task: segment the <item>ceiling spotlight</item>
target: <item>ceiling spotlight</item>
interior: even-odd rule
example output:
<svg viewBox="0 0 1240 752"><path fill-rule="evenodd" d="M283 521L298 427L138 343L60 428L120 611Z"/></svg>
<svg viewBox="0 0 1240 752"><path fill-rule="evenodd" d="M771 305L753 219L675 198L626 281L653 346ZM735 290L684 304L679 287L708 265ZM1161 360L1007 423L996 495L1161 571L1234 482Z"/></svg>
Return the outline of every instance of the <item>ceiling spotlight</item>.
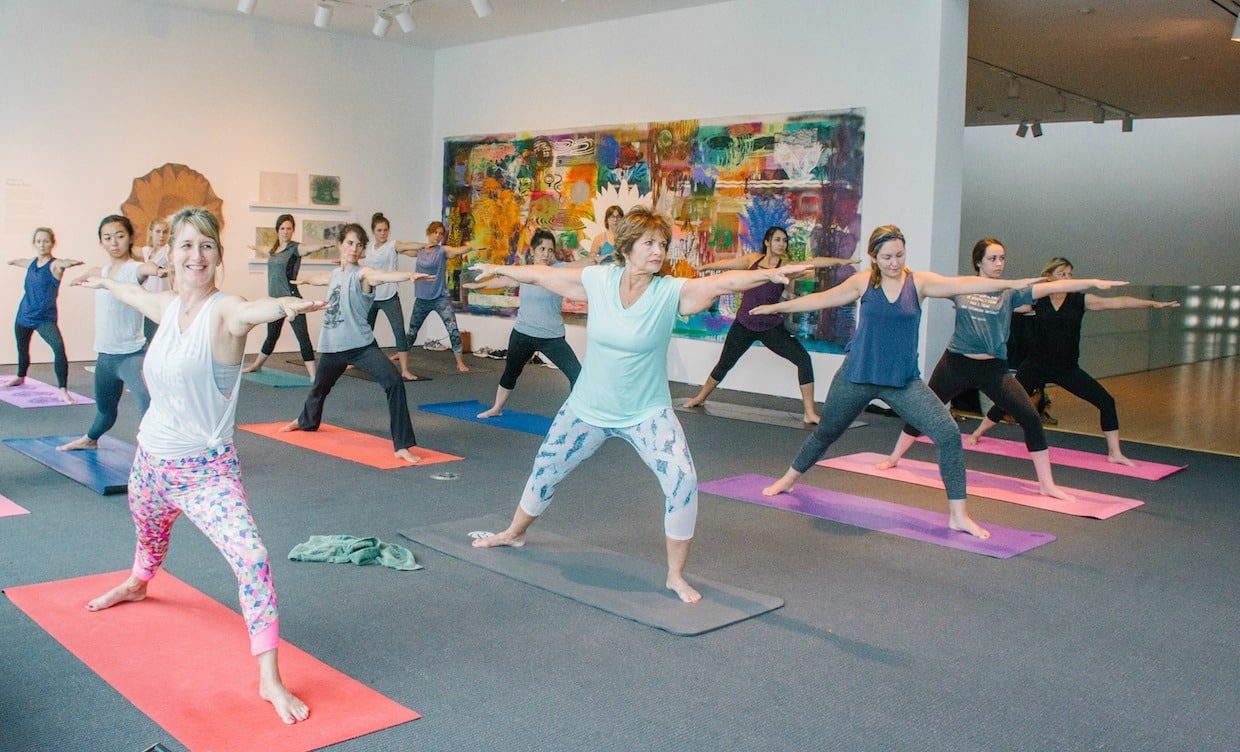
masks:
<svg viewBox="0 0 1240 752"><path fill-rule="evenodd" d="M1017 137L1023 138L1027 135L1029 128L1028 124L1023 121L1018 125L1016 132Z"/></svg>
<svg viewBox="0 0 1240 752"><path fill-rule="evenodd" d="M375 21L372 30L372 34L377 37L381 38L385 36L391 25L391 18L384 10L376 11Z"/></svg>
<svg viewBox="0 0 1240 752"><path fill-rule="evenodd" d="M237 7L237 12L247 15L252 15L255 8L257 0L239 0Z"/></svg>
<svg viewBox="0 0 1240 752"><path fill-rule="evenodd" d="M404 33L411 33L416 29L416 24L412 14L411 4L406 4L400 8L398 12L395 14L395 18Z"/></svg>
<svg viewBox="0 0 1240 752"><path fill-rule="evenodd" d="M484 18L490 15L493 11L490 0L471 0L471 3L476 14L480 18Z"/></svg>
<svg viewBox="0 0 1240 752"><path fill-rule="evenodd" d="M1034 121L1031 127L1031 132L1034 137L1041 137L1043 133L1040 121Z"/></svg>
<svg viewBox="0 0 1240 752"><path fill-rule="evenodd" d="M1133 117L1130 115L1125 115L1122 120L1122 132L1129 133L1133 131Z"/></svg>
<svg viewBox="0 0 1240 752"><path fill-rule="evenodd" d="M1010 76L1007 88L1007 97L1012 99L1019 98L1020 92L1019 80L1014 76Z"/></svg>
<svg viewBox="0 0 1240 752"><path fill-rule="evenodd" d="M314 20L314 25L321 29L327 28L331 21L333 9L332 3L327 0L320 0L316 4Z"/></svg>
<svg viewBox="0 0 1240 752"><path fill-rule="evenodd" d="M1098 105L1094 114L1093 121L1096 124L1103 124L1105 121L1105 111L1103 107Z"/></svg>

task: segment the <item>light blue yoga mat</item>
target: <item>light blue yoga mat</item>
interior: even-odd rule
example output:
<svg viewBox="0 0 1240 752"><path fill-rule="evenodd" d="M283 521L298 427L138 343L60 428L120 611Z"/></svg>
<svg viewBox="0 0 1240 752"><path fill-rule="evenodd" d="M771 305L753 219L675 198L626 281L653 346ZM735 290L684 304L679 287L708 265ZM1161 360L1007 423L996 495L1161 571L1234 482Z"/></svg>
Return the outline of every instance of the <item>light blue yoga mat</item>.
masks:
<svg viewBox="0 0 1240 752"><path fill-rule="evenodd" d="M104 436L99 439L97 450L58 451L56 447L81 437L77 434L21 439L4 439L4 444L102 495L126 492L129 473L136 453L136 446Z"/></svg>
<svg viewBox="0 0 1240 752"><path fill-rule="evenodd" d="M422 404L418 408L423 411L469 421L542 436L546 435L552 423L551 417L505 409L502 415L484 419L476 418L477 414L487 409L487 406L475 400L466 401Z"/></svg>
<svg viewBox="0 0 1240 752"><path fill-rule="evenodd" d="M311 381L307 375L291 373L275 369L265 369L255 372L242 374L245 380L276 388L303 387L310 387Z"/></svg>

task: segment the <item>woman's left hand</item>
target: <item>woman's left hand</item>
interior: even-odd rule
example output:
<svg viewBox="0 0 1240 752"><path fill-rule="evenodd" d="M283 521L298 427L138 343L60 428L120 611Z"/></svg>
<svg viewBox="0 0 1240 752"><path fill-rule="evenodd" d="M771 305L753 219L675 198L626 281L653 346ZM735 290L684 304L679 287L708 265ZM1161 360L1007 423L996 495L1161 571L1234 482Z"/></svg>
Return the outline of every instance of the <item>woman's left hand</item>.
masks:
<svg viewBox="0 0 1240 752"><path fill-rule="evenodd" d="M281 307L285 314L285 319L291 321L301 314L325 309L329 307L328 301L322 300L299 299L295 302L281 302Z"/></svg>

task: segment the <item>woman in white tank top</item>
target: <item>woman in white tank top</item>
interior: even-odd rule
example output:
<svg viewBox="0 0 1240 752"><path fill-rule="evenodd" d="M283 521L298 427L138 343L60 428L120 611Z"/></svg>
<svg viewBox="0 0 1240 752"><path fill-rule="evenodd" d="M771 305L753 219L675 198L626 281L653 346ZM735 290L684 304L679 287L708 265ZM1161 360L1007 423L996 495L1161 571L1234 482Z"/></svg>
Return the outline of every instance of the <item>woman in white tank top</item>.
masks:
<svg viewBox="0 0 1240 752"><path fill-rule="evenodd" d="M96 275L82 282L89 287L105 289L159 324L144 372L151 388L152 403L138 431L138 452L128 485L130 506L139 538L132 573L124 582L86 604L88 610L97 611L125 602L142 601L166 553L172 525L182 512L212 540L237 573L241 605L260 672L260 696L271 703L285 724L305 720L309 715L307 704L287 690L280 676L277 657L279 619L268 556L248 507L231 438L246 336L257 325L324 308L327 302L290 297L248 300L218 291L215 278L222 259L218 220L204 208L184 208L171 218L172 265L177 281L176 291L150 292L139 286Z"/></svg>

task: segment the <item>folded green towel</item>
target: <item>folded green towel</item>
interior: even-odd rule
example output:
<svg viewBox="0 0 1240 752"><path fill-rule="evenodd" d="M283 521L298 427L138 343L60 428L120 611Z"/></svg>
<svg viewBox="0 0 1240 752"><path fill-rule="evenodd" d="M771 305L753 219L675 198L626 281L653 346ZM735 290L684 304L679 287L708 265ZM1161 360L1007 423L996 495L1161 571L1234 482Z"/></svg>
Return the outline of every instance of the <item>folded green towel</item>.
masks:
<svg viewBox="0 0 1240 752"><path fill-rule="evenodd" d="M409 571L421 569L411 551L399 545L385 543L374 537L362 538L345 535L312 535L308 541L295 545L288 555L289 560L337 563L352 563L360 565L378 564L398 570Z"/></svg>

